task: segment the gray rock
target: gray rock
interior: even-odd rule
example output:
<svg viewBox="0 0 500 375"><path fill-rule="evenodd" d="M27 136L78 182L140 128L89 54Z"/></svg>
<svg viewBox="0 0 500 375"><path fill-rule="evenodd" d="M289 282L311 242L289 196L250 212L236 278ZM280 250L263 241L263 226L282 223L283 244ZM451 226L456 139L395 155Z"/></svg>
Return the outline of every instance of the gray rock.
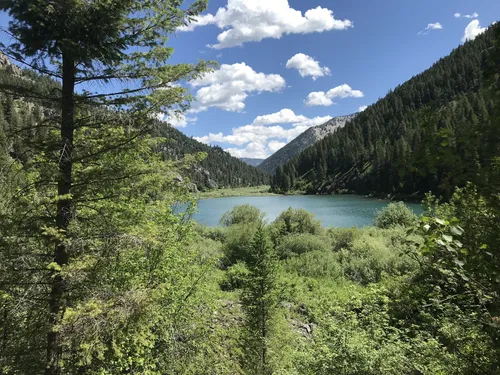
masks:
<svg viewBox="0 0 500 375"><path fill-rule="evenodd" d="M21 76L22 72L20 68L13 64L7 56L0 52L0 68L1 70L5 70L10 73L14 75Z"/></svg>
<svg viewBox="0 0 500 375"><path fill-rule="evenodd" d="M333 132L342 127L344 127L347 122L354 118L357 114L352 114L354 115L341 116L333 118L326 123L315 127L310 128L272 155L261 163L257 168L271 174L274 174L277 168L296 156L306 149Z"/></svg>

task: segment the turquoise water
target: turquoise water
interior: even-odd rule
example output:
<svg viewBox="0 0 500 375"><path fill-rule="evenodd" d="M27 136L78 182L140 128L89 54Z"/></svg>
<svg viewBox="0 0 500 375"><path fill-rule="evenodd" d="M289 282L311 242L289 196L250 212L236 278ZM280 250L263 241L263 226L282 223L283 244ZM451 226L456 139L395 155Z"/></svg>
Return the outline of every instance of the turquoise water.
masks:
<svg viewBox="0 0 500 375"><path fill-rule="evenodd" d="M249 204L258 208L266 214L266 218L270 221L274 220L279 214L289 208L302 208L314 214L322 222L323 226L346 227L362 227L372 225L377 211L387 206L388 201L373 199L352 195L341 195L337 196L280 196L258 197L234 197L198 200L198 213L194 215L194 220L202 224L213 227L219 225L219 221L222 215L237 205ZM418 204L406 204L418 214L422 213L422 207Z"/></svg>

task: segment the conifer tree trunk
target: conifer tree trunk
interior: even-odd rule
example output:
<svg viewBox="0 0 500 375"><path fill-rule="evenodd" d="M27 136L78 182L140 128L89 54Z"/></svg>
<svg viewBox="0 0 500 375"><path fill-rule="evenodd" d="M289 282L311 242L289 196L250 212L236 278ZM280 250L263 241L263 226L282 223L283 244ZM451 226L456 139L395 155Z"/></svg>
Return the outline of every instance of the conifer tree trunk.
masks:
<svg viewBox="0 0 500 375"><path fill-rule="evenodd" d="M60 135L61 135L60 153L58 165L59 172L58 179L58 197L63 197L57 201L56 228L65 236L68 231L73 215L73 203L70 197L72 181L72 158L74 134L74 124L75 106L74 93L76 70L75 62L71 55L63 52L62 99L62 111ZM47 364L44 375L61 375L61 358L62 352L59 340L58 334L54 329L61 319L64 309L65 282L59 271L50 274L51 289L49 305L50 309L50 329L47 339ZM68 263L68 251L65 239L55 244L54 261L58 266L62 267Z"/></svg>

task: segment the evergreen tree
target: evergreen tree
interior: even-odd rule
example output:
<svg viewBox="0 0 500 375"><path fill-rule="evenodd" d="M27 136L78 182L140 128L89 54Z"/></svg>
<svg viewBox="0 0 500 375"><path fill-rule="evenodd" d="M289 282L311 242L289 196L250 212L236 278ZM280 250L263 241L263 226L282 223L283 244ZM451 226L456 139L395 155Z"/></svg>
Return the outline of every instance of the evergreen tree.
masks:
<svg viewBox="0 0 500 375"><path fill-rule="evenodd" d="M480 184L493 159L500 155L497 126L489 120L498 106L492 98L492 90L498 82L497 76L484 77L485 71L498 69L498 63L495 59L495 35L500 27L498 23L478 37L455 50L426 71L414 77L359 114L343 128L326 137L283 166L285 171L294 171L293 179L301 179L300 186L309 186L309 193L332 192L347 190L362 194L374 193L383 194L423 195L430 190L448 200L457 186L462 187L469 181ZM286 191L286 182L277 178L275 191Z"/></svg>
<svg viewBox="0 0 500 375"><path fill-rule="evenodd" d="M273 334L275 317L277 308L277 284L278 270L276 253L262 224L256 233L248 255L247 264L249 272L243 288L242 303L245 314L245 330L243 343L244 357L244 366L248 374L265 375L273 373L271 355L269 348L269 341Z"/></svg>
<svg viewBox="0 0 500 375"><path fill-rule="evenodd" d="M184 89L172 84L181 79L194 79L211 67L208 63L169 65L168 60L173 50L166 45L169 35L204 9L206 2L202 0L196 1L186 10L181 10L179 1L125 1L119 0L86 2L76 1L8 1L0 2L0 10L7 11L12 18L8 29L16 42L4 48L5 54L47 76L60 80L62 88L60 96L55 93L45 99L53 103L52 108L60 113L58 147L47 150L52 156L57 149L59 156L51 160L45 160L48 170L56 163L57 169L52 171L55 179L48 184L45 194L52 194L49 186L57 185L57 190L48 202L53 208L47 208L49 219L40 229L53 249L44 251L48 272L43 272L41 278L48 287L48 324L43 326L47 334L45 375L63 374L64 358L63 338L60 327L70 306L76 306L75 295L67 273L73 262L77 262L71 253L78 216L84 216L85 206L97 178L103 179L105 168L97 171L92 166L98 158L124 148L147 131L152 122L143 120L158 112L172 113L185 109L190 99ZM85 91L77 93L77 86L109 82L120 81L126 89L106 94ZM126 130L122 132L117 124L123 120L122 111L137 119L133 127L125 124ZM34 96L33 90L27 93L14 83L2 86L9 93ZM18 129L18 110L11 108L10 115L15 117L10 122ZM102 201L113 199L99 189L94 191ZM128 180L130 174L113 177ZM47 181L30 181L39 186ZM80 190L83 185L87 187L86 194ZM56 69L50 70L49 61ZM105 108L114 108L107 114ZM87 138L88 134L99 138ZM101 131L92 132L96 128Z"/></svg>

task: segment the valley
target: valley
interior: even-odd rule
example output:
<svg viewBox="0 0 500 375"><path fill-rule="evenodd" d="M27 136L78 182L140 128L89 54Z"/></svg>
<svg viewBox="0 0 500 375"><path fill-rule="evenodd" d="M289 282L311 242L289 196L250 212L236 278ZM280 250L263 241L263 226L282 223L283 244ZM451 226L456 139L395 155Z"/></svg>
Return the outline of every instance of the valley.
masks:
<svg viewBox="0 0 500 375"><path fill-rule="evenodd" d="M500 2L489 0L468 4L425 0L417 2L353 2L266 0L91 0L2 0L0 12L0 375L449 375L500 375L500 26L493 17L500 14Z"/></svg>

